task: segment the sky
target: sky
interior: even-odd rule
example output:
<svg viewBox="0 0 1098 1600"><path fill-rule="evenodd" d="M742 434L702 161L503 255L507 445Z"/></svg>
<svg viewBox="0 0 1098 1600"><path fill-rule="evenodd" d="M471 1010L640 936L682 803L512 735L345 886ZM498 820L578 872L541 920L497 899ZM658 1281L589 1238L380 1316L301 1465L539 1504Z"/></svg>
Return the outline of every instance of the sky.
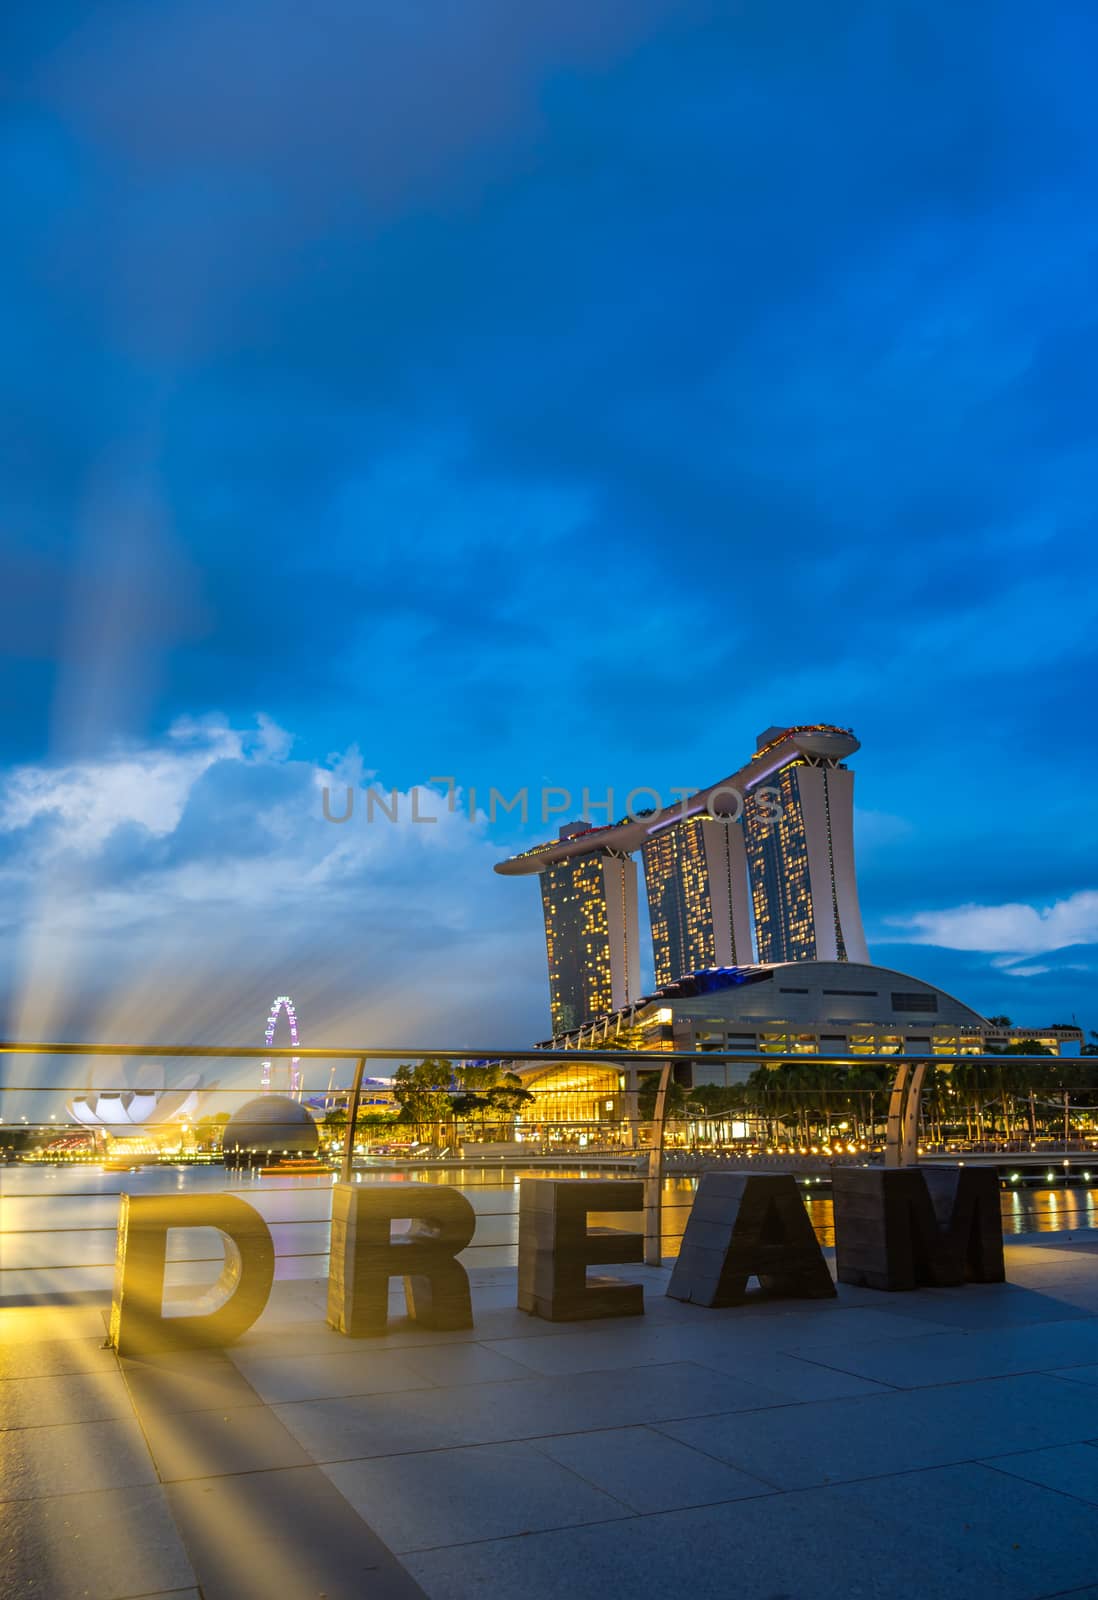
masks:
<svg viewBox="0 0 1098 1600"><path fill-rule="evenodd" d="M0 1012L7 1037L259 1043L270 998L293 994L306 1044L522 1046L547 1035L548 995L536 880L497 877L492 862L555 831L535 815L543 785L604 796L709 783L740 766L764 727L825 720L855 729L858 876L872 956L1022 1023L1098 1026L1095 699L1098 434L1098 104L1092 92L1098 16L1091 5L818 3L692 0L393 0L204 0L60 4L10 13L0 132L2 343L0 869ZM324 820L349 783L401 793L399 820ZM485 815L489 788L531 791L535 816ZM416 786L435 823L408 820Z"/></svg>

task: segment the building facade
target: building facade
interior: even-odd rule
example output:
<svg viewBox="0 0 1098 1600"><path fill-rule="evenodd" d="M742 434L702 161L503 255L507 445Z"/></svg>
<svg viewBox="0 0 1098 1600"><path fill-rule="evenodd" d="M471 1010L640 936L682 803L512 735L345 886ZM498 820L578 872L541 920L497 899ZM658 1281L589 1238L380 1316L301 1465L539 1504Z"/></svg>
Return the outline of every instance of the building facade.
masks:
<svg viewBox="0 0 1098 1600"><path fill-rule="evenodd" d="M853 850L853 776L840 759L858 746L856 740L835 738L840 731L791 730L770 730L760 737L756 760L768 766L765 781L750 788L745 797L743 815L758 959L761 963L809 960L834 960L866 963L869 959L858 900ZM776 766L766 759L775 748L782 758Z"/></svg>
<svg viewBox="0 0 1098 1600"><path fill-rule="evenodd" d="M683 973L752 960L752 943L744 830L736 821L699 815L664 827L641 847L649 911L656 985L668 984Z"/></svg>
<svg viewBox="0 0 1098 1600"><path fill-rule="evenodd" d="M553 1042L580 1049L601 1046L617 1036L639 1049L838 1058L906 1054L951 1057L980 1054L1030 1040L1058 1055L1078 1054L1084 1036L1079 1028L1000 1028L945 991L912 976L865 963L805 961L694 973L662 988L659 992ZM715 1062L711 1075L695 1063L693 1082L742 1082L754 1066Z"/></svg>
<svg viewBox="0 0 1098 1600"><path fill-rule="evenodd" d="M637 869L633 858L601 852L568 857L547 867L540 880L549 974L551 1019L554 1033L568 1031L589 1019L626 1006L640 994Z"/></svg>

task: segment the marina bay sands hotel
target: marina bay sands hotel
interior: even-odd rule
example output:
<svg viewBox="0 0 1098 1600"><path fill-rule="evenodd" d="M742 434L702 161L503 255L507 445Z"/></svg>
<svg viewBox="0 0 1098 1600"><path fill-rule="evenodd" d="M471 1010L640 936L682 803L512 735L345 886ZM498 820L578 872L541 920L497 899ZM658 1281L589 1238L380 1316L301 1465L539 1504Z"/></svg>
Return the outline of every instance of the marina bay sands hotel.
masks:
<svg viewBox="0 0 1098 1600"><path fill-rule="evenodd" d="M798 961L869 962L858 902L853 853L853 775L843 761L860 747L852 733L828 724L767 729L746 765L726 779L668 807L596 828L580 821L560 828L560 837L495 865L497 873L540 875L549 969L552 1024L555 1037L629 1004L640 995L637 853L643 862L658 987L705 969Z"/></svg>

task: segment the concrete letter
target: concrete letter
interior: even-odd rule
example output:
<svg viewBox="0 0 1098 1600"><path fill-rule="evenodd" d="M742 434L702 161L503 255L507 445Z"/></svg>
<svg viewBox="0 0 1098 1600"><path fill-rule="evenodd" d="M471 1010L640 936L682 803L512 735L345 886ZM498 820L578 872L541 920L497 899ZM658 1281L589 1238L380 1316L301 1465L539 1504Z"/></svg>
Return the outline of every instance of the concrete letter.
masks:
<svg viewBox="0 0 1098 1600"><path fill-rule="evenodd" d="M588 1212L643 1211L643 1183L639 1180L563 1180L521 1179L520 1194L518 1277L518 1308L548 1320L577 1320L643 1314L643 1286L609 1278L587 1279L588 1265L643 1262L644 1237L641 1233L609 1228L587 1228Z"/></svg>
<svg viewBox="0 0 1098 1600"><path fill-rule="evenodd" d="M1001 1282L1005 1277L998 1181L994 1168L955 1167L831 1168L836 1236L837 1276L842 1282L886 1290L908 1290L921 1285L955 1286L970 1282Z"/></svg>
<svg viewBox="0 0 1098 1600"><path fill-rule="evenodd" d="M792 1174L754 1175L707 1172L702 1176L666 1295L708 1307L732 1306L745 1300L749 1277L756 1276L762 1290L772 1295L805 1298L833 1297L837 1292Z"/></svg>
<svg viewBox="0 0 1098 1600"><path fill-rule="evenodd" d="M388 1317L388 1287L391 1276L403 1277L408 1316L431 1328L456 1329L473 1327L468 1277L456 1256L471 1243L476 1216L468 1200L454 1188L415 1182L398 1184L336 1184L333 1193L327 1320L331 1327L354 1338L385 1331ZM411 1233L393 1238L390 1230L393 1220L411 1218Z"/></svg>
<svg viewBox="0 0 1098 1600"><path fill-rule="evenodd" d="M274 1275L274 1246L268 1227L256 1209L235 1195L225 1194L133 1197L121 1195L114 1285L108 1342L123 1356L142 1356L150 1351L226 1345L238 1338L257 1320L267 1302ZM221 1302L205 1314L164 1316L163 1301L167 1238L172 1228L215 1228L223 1235L226 1262L212 1295Z"/></svg>

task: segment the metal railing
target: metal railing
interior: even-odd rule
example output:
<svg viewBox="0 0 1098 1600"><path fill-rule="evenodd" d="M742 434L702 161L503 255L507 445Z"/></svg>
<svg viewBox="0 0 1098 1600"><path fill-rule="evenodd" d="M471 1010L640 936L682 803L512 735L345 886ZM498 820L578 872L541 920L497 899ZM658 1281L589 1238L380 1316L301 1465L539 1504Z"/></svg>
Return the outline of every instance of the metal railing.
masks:
<svg viewBox="0 0 1098 1600"><path fill-rule="evenodd" d="M697 1173L712 1164L793 1171L805 1167L806 1194L819 1193L827 1165L837 1159L902 1163L916 1158L929 1130L921 1117L924 1077L929 1067L963 1064L969 1076L983 1067L988 1075L987 1111L1003 1057L893 1058L887 1061L891 1083L872 1088L801 1085L799 1111L791 1090L755 1089L743 1106L669 1113L676 1065L735 1066L742 1077L759 1066L844 1069L884 1065L887 1058L788 1056L757 1052L596 1050L437 1049L126 1045L55 1042L0 1044L0 1109L16 1094L80 1094L87 1084L18 1081L17 1063L30 1057L142 1059L147 1062L291 1060L348 1064L350 1080L328 1089L348 1107L337 1172L342 1181L389 1180L406 1172L458 1182L481 1202L485 1191L515 1190L514 1168L584 1168L603 1163L644 1178L645 1259L652 1262L672 1254L691 1208ZM505 1068L561 1067L574 1077L583 1066L621 1074L614 1119L563 1119L549 1114L562 1091L533 1084L534 1106L523 1118L527 1130L541 1126L543 1137L526 1141L521 1152L477 1162L476 1119L452 1123L466 1132L467 1161L456 1178L454 1155L406 1154L387 1159L371 1154L370 1135L379 1131L363 1121L363 1084L369 1063L414 1063L428 1058L455 1064L494 1062ZM0 1170L1 1229L0 1292L33 1279L51 1288L60 1274L77 1286L101 1289L113 1264L114 1216L121 1187L88 1185L51 1194L25 1176L13 1184L6 1174L34 1172L31 1162ZM248 1195L281 1233L283 1275L321 1275L326 1256L333 1172L317 1180L227 1175L223 1189ZM1082 1164L1096 1143L1083 1126L1098 1092L1054 1089L1041 1102L1049 1120L1059 1118L1059 1095L1065 1100L1063 1157ZM485 1265L512 1264L518 1204L478 1212L478 1233L469 1249ZM852 1119L880 1132L859 1149L846 1135L816 1148L794 1131L799 1117L802 1130L847 1127ZM1063 1058L1013 1058L1010 1067L1033 1066L1063 1077ZM258 1087L216 1087L211 1092L221 1099L261 1097ZM190 1268L220 1257L183 1253L182 1241L172 1253ZM1060 1153L1046 1140L1030 1151L1033 1161L1053 1161ZM728 1139L732 1121L755 1123L755 1137ZM987 1159L1023 1160L992 1137ZM758 1131L763 1125L788 1131L770 1151ZM641 1106L640 1077L657 1075L650 1105ZM81 1131L76 1125L44 1124L43 1139ZM1071 1095L1081 1102L1072 1127Z"/></svg>

